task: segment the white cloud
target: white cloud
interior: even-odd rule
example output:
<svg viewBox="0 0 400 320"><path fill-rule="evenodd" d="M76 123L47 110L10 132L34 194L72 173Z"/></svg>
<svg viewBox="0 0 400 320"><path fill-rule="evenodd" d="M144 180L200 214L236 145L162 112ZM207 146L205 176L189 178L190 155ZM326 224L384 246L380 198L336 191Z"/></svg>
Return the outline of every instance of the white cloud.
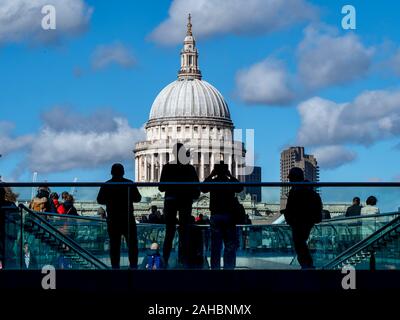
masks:
<svg viewBox="0 0 400 320"><path fill-rule="evenodd" d="M105 45L101 45L96 47L92 55L91 63L94 70L104 69L110 65L115 64L119 65L125 68L131 68L135 63L135 59L132 53L126 46L119 42L114 42L116 43Z"/></svg>
<svg viewBox="0 0 400 320"><path fill-rule="evenodd" d="M334 145L346 143L351 143L368 146L380 140L400 136L400 90L381 90L377 91L365 91L357 97L351 102L339 104L333 101L315 97L303 102L297 107L301 118L301 125L298 134L298 143L305 145L313 145L317 146L326 145Z"/></svg>
<svg viewBox="0 0 400 320"><path fill-rule="evenodd" d="M320 167L323 169L334 169L351 162L355 160L357 156L356 153L341 146L324 146L315 149L311 152L316 158Z"/></svg>
<svg viewBox="0 0 400 320"><path fill-rule="evenodd" d="M302 98L310 96L316 90L331 86L341 85L353 81L366 75L370 69L375 48L366 48L357 36L351 33L339 37L337 30L323 25L316 27L311 25L305 29L303 39L297 47L296 54L297 69L293 74L289 73L285 65L281 60L269 57L238 72L236 80L237 91L239 96L244 102L268 105L279 105L284 106Z"/></svg>
<svg viewBox="0 0 400 320"><path fill-rule="evenodd" d="M174 0L169 9L169 17L164 21L151 33L150 38L155 41L162 44L174 44L182 42L186 31L186 16L191 12L193 19L193 29L196 37L208 37L230 33L241 35L242 34L266 34L289 26L302 21L308 21L315 18L317 14L315 7L311 5L305 0L245 0L245 4L243 0Z"/></svg>
<svg viewBox="0 0 400 320"><path fill-rule="evenodd" d="M126 119L107 110L101 110L89 115L81 115L62 108L54 108L42 116L43 125L38 132L27 136L12 137L2 134L0 138L0 152L10 152L21 150L26 151L26 159L16 167L18 172L28 168L32 171L37 171L43 173L57 172L79 168L91 168L119 161L132 159L134 143L144 138L144 130L130 127ZM0 123L0 133L9 132L11 127L7 124Z"/></svg>
<svg viewBox="0 0 400 320"><path fill-rule="evenodd" d="M8 122L0 121L0 154L3 155L22 150L28 146L33 140L33 135L28 135L16 136L12 134L15 127L15 124Z"/></svg>
<svg viewBox="0 0 400 320"><path fill-rule="evenodd" d="M107 132L98 132L92 131L88 132L71 130L58 132L48 128L44 128L39 134L35 140L28 158L29 165L31 170L45 173L49 172L62 171L77 168L89 168L117 161L120 161L132 158L132 152L134 145L143 135L143 131L139 129L135 129L130 127L126 119L118 118L113 119L117 126L116 130Z"/></svg>
<svg viewBox="0 0 400 320"><path fill-rule="evenodd" d="M92 9L86 4L84 0L53 0L49 2L48 0L2 0L0 3L0 43L11 42L45 43L59 40L62 36L79 34L86 29L92 13ZM56 30L44 30L41 25L42 20L45 15L41 13L42 7L49 4L53 5L56 10Z"/></svg>
<svg viewBox="0 0 400 320"><path fill-rule="evenodd" d="M41 115L41 119L44 127L53 131L63 132L64 131L99 132L97 133L114 131L118 128L117 124L113 119L122 117L117 114L111 109L102 109L96 110L92 113L87 115L71 112L68 108L58 106L52 108Z"/></svg>
<svg viewBox="0 0 400 320"><path fill-rule="evenodd" d="M356 34L350 33L340 36L332 29L319 30L313 27L307 27L305 30L305 36L298 48L298 73L299 81L307 88L312 90L332 85L341 85L357 79L367 74L371 66L374 49L365 47Z"/></svg>
<svg viewBox="0 0 400 320"><path fill-rule="evenodd" d="M290 103L294 96L290 81L290 77L286 70L284 63L282 61L272 58L268 58L263 61L255 64L246 69L241 70L237 73L236 80L236 90L240 98L247 103L277 105L284 105Z"/></svg>

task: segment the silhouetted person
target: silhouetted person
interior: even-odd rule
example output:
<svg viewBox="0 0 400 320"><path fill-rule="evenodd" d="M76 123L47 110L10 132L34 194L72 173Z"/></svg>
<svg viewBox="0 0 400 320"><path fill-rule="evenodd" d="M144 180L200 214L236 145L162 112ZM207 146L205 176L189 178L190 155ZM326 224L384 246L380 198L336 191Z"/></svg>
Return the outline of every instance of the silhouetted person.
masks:
<svg viewBox="0 0 400 320"><path fill-rule="evenodd" d="M102 219L106 219L107 215L106 216L106 212L103 207L99 207L97 210L97 215Z"/></svg>
<svg viewBox="0 0 400 320"><path fill-rule="evenodd" d="M23 269L38 269L37 261L35 257L32 253L30 249L29 244L26 242L25 241L23 248Z"/></svg>
<svg viewBox="0 0 400 320"><path fill-rule="evenodd" d="M64 202L69 194L69 192L65 191L61 193L61 197Z"/></svg>
<svg viewBox="0 0 400 320"><path fill-rule="evenodd" d="M327 220L331 219L331 215L329 210L323 209L322 212L322 220Z"/></svg>
<svg viewBox="0 0 400 320"><path fill-rule="evenodd" d="M315 223L321 222L322 216L322 202L320 196L313 188L306 186L293 186L289 192L286 208L284 212L286 221L291 227L294 246L299 264L301 265L302 269L310 268L314 268L312 258L307 243L311 231ZM290 182L304 182L304 174L302 168L295 167L290 170L288 178Z"/></svg>
<svg viewBox="0 0 400 320"><path fill-rule="evenodd" d="M112 268L120 268L120 257L121 237L124 236L128 245L130 268L137 268L138 256L138 247L136 223L133 213L133 202L140 202L141 196L137 188L132 181L124 178L124 167L118 163L113 165L111 171L112 179L108 180L105 184L118 183L125 183L129 185L105 185L101 187L97 199L98 203L106 206L107 216L108 232L110 240L110 255Z"/></svg>
<svg viewBox="0 0 400 320"><path fill-rule="evenodd" d="M361 215L378 214L380 213L380 211L378 207L376 205L378 200L377 199L375 196L369 196L366 201L366 206L364 206L361 210Z"/></svg>
<svg viewBox="0 0 400 320"><path fill-rule="evenodd" d="M360 198L358 197L354 197L353 200L353 202L351 206L347 208L345 216L347 217L358 216L361 214L361 210L362 206L360 204Z"/></svg>
<svg viewBox="0 0 400 320"><path fill-rule="evenodd" d="M184 185L163 185L161 184L158 191L165 192L164 205L164 213L165 217L166 231L163 249L163 258L167 267L169 259L176 228L176 221L177 213L179 213L179 256L183 264L187 266L189 263L188 258L190 249L190 239L189 226L191 223L191 213L193 200L198 198L200 193L198 186ZM189 164L188 153L182 143L177 143L174 147L174 160L164 165L161 173L160 182L199 182L197 174L194 167Z"/></svg>
<svg viewBox="0 0 400 320"><path fill-rule="evenodd" d="M55 208L52 200L50 197L50 188L46 187L47 186L43 186L38 188L36 195L32 200L30 203L29 207L34 211L41 212L50 212L54 213L57 212L56 208Z"/></svg>
<svg viewBox="0 0 400 320"><path fill-rule="evenodd" d="M201 213L200 213L195 223L202 226L206 225L206 227L201 227L202 235L204 245L204 249L207 253L209 249L210 239L210 231L208 225L210 225L210 221L208 217L203 217L205 216Z"/></svg>
<svg viewBox="0 0 400 320"><path fill-rule="evenodd" d="M161 215L159 211L157 210L157 206L153 205L151 207L151 211L148 217L148 223L156 224L161 223Z"/></svg>
<svg viewBox="0 0 400 320"><path fill-rule="evenodd" d="M78 216L80 216L79 215L75 206L74 205L74 199L72 195L71 194L67 194L69 195L66 195L65 200L63 204L64 210L65 210L65 214L69 215Z"/></svg>
<svg viewBox="0 0 400 320"><path fill-rule="evenodd" d="M210 206L211 216L210 220L211 234L211 269L219 269L221 265L221 250L224 243L224 254L223 258L224 264L224 269L233 269L236 264L236 249L237 245L236 240L237 239L235 209L237 200L235 194L243 190L243 186L239 185L205 185L201 187L203 192L210 192ZM221 163L215 165L213 170L209 176L203 182L239 182L236 178L231 175L226 164Z"/></svg>
<svg viewBox="0 0 400 320"><path fill-rule="evenodd" d="M205 258L204 253L204 239L202 229L196 224L195 217L191 216L191 224L187 227L189 227L190 239L190 248L188 252L188 260L187 267L201 269L204 267Z"/></svg>

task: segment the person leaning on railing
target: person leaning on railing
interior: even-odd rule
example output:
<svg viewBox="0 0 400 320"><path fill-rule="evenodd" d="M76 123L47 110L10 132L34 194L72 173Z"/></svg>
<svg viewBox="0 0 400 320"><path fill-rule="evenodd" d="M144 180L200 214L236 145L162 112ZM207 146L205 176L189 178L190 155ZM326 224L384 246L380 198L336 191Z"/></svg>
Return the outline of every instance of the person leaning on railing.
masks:
<svg viewBox="0 0 400 320"><path fill-rule="evenodd" d="M192 254L192 234L190 233L192 205L194 200L199 198L200 190L196 185L187 185L179 184L179 182L199 182L195 167L189 163L189 153L182 143L176 143L173 149L174 159L163 166L160 179L159 192L165 192L164 203L164 213L166 228L163 250L163 258L167 269L171 252L176 229L177 219L177 213L179 216L179 242L178 261L186 267L191 267L191 263L190 258ZM165 182L177 182L177 184L162 184Z"/></svg>
<svg viewBox="0 0 400 320"><path fill-rule="evenodd" d="M311 187L304 185L298 185L291 188L288 196L286 208L284 211L286 221L291 227L294 246L299 264L301 265L302 269L309 269L314 268L312 256L311 255L307 243L310 233L315 223L321 222L322 218L322 202L318 193ZM290 170L288 177L290 182L304 182L304 173L302 169L297 167L295 167Z"/></svg>
<svg viewBox="0 0 400 320"><path fill-rule="evenodd" d="M351 206L347 208L345 216L347 217L358 216L362 213L361 212L362 207L360 204L360 199L359 197L355 197L354 196L353 201Z"/></svg>
<svg viewBox="0 0 400 320"><path fill-rule="evenodd" d="M379 214L380 212L379 208L376 205L378 201L376 197L374 196L369 196L366 201L366 206L364 206L361 210L361 214L364 215L368 215Z"/></svg>

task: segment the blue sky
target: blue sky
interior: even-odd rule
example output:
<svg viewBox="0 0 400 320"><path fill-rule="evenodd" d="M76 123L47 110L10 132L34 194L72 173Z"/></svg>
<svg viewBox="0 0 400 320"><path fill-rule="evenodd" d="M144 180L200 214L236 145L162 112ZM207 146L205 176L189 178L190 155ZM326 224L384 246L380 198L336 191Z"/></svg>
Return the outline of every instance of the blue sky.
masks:
<svg viewBox="0 0 400 320"><path fill-rule="evenodd" d="M0 108L0 174L7 180L30 181L34 170L39 172L39 180L71 181L76 177L81 181L101 181L107 178L110 165L116 160L126 164L128 177L133 178L133 143L142 137L140 129L147 120L152 102L163 87L175 80L179 66L179 52L185 29L187 11L193 14L193 29L200 55L200 66L204 79L216 87L227 100L235 126L242 129L255 128L256 163L263 167L263 181L279 181L279 153L285 146L303 144L307 152L316 154L320 160L322 181L392 181L400 179L400 169L398 165L400 125L400 34L398 30L398 15L400 4L394 1L317 1L293 0L277 2L277 7L271 7L271 0L233 1L198 0L150 1L39 0L34 5L27 0L2 0L0 4ZM58 25L56 30L44 30L39 27L43 16L39 11L44 4L54 4ZM343 30L341 9L345 3L356 7L357 30ZM26 11L23 4L30 6L32 10Z"/></svg>

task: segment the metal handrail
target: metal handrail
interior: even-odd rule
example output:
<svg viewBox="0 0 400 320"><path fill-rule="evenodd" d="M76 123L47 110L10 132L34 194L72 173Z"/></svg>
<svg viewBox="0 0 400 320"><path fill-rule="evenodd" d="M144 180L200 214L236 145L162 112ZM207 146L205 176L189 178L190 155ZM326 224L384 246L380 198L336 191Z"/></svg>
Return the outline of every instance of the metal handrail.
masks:
<svg viewBox="0 0 400 320"><path fill-rule="evenodd" d="M341 221L345 222L353 220L358 220L358 221L366 219L377 218L400 215L400 212L391 212L387 213L384 213L372 215L363 215L348 217L342 217L325 220L315 226L324 225L329 225L332 223L341 222ZM84 216L80 216L63 214L44 212L36 212L36 213L44 216L48 216L52 217L72 219L92 221L104 223L107 221L99 217ZM254 225L242 224L238 224L237 227L245 227L252 226ZM270 225L272 224L258 224L254 226L258 226ZM204 225L202 225L196 225L200 227ZM145 223L147 225L151 223ZM281 225L286 225L285 223Z"/></svg>
<svg viewBox="0 0 400 320"><path fill-rule="evenodd" d="M353 220L357 220L361 218L378 218L388 216L400 215L400 212L386 212L388 213L383 213L371 215L362 215L347 217L340 217L324 220L318 224L329 224L330 222L347 221Z"/></svg>
<svg viewBox="0 0 400 320"><path fill-rule="evenodd" d="M42 217L34 211L31 210L24 205L19 203L19 209L24 210L33 216L41 222L41 224L39 224L33 220L34 223L54 236L59 240L69 247L77 254L97 267L104 269L109 268L105 264L90 253L73 240L69 238L64 235L56 228L49 223Z"/></svg>
<svg viewBox="0 0 400 320"><path fill-rule="evenodd" d="M400 187L400 182L134 182L130 183L124 182L52 182L4 182L0 182L0 186L9 187L100 187L105 185L109 186L116 185L134 186L141 187L157 187L161 185L192 185L196 186L209 185L233 185L248 186L271 187L283 187L300 186L323 187Z"/></svg>
<svg viewBox="0 0 400 320"><path fill-rule="evenodd" d="M38 214L42 215L46 217L52 217L63 218L81 220L94 221L104 223L106 222L106 219L101 219L103 218L98 217L75 215L62 214L47 212L35 212Z"/></svg>
<svg viewBox="0 0 400 320"><path fill-rule="evenodd" d="M343 262L362 251L369 247L383 238L384 236L392 231L400 225L400 217L397 217L367 237L349 248L343 252L334 259L324 266L323 269L332 269L332 267L339 265Z"/></svg>

